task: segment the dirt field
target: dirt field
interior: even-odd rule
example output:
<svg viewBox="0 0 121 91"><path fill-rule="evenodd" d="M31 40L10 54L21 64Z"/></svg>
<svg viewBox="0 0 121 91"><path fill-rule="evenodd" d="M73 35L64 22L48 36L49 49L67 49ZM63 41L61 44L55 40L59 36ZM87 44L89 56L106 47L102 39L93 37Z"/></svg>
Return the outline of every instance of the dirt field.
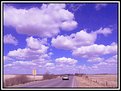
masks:
<svg viewBox="0 0 121 91"><path fill-rule="evenodd" d="M13 78L17 75L4 75L4 80L11 78Z"/></svg>
<svg viewBox="0 0 121 91"><path fill-rule="evenodd" d="M43 79L43 76L39 75L34 76L32 75L4 75L4 87L11 86L15 85L22 84L34 81L39 81Z"/></svg>
<svg viewBox="0 0 121 91"><path fill-rule="evenodd" d="M35 76L31 75L25 75L31 80L42 80L43 78L43 76L37 76L39 75ZM11 78L13 78L18 75L4 75L4 80Z"/></svg>
<svg viewBox="0 0 121 91"><path fill-rule="evenodd" d="M77 76L76 79L78 81L79 87L117 87L117 76L115 75L86 75L88 76L83 76L81 77Z"/></svg>
<svg viewBox="0 0 121 91"><path fill-rule="evenodd" d="M94 88L101 88L99 87L104 88L102 87L106 88L104 87L109 88L107 87L116 88L117 86L117 76L115 75L83 75L81 76L80 74L79 76L75 76L75 79L74 79L76 83L75 87L86 87L87 89L87 87L91 88L89 87ZM35 77L32 75L25 75L25 78L23 74L21 77L16 77L20 75L4 75L4 83L8 78L8 80L6 83L8 83L8 86L13 86L15 83L15 85L19 84L23 83L21 84L28 82L33 82L33 80L40 81L38 80L43 80L43 76L39 75L35 76ZM29 80L25 80L28 78L29 78ZM23 80L23 82L19 82L21 81ZM13 79L10 78L14 78L15 79ZM9 79L11 79L10 81Z"/></svg>

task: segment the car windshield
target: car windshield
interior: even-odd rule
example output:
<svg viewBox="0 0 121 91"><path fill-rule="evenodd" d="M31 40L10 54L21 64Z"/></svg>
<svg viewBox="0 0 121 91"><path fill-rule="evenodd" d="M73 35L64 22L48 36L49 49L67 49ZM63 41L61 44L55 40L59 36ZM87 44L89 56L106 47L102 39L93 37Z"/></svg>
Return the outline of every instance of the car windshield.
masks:
<svg viewBox="0 0 121 91"><path fill-rule="evenodd" d="M64 75L63 77L68 77L68 75Z"/></svg>

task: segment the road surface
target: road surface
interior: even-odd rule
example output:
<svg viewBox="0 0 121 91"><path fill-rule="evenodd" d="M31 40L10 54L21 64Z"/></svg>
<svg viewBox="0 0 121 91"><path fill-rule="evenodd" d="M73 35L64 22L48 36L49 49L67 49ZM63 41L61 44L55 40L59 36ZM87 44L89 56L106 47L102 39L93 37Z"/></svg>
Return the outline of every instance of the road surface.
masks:
<svg viewBox="0 0 121 91"><path fill-rule="evenodd" d="M75 80L74 76L69 76L69 80L62 80L62 78L61 77L53 79L41 81L37 81L25 84L17 86L17 87L26 88L35 87L33 88L38 87L75 87L76 84L74 83L76 83Z"/></svg>

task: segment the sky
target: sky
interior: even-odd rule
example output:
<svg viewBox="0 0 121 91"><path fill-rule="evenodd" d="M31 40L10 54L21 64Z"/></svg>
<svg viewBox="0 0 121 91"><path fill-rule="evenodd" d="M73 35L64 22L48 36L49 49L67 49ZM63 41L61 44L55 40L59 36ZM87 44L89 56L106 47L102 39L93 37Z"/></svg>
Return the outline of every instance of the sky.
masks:
<svg viewBox="0 0 121 91"><path fill-rule="evenodd" d="M103 74L101 73L116 74L117 72L117 65L118 61L117 58L118 28L118 3L80 3L76 4L72 3L61 4L37 3L3 3L3 33L4 51L3 55L4 63L4 74L32 74L32 70L36 68L37 74L43 74L47 72L54 74L64 74L75 73L96 74Z"/></svg>

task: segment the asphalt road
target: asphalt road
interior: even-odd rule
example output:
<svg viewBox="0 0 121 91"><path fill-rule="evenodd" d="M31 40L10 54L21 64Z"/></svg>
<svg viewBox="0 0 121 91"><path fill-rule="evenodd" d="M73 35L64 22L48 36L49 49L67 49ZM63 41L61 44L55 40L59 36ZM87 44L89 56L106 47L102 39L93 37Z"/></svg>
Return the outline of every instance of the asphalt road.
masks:
<svg viewBox="0 0 121 91"><path fill-rule="evenodd" d="M22 86L16 86L19 87L25 87L23 88L27 87L25 88L36 87L47 87L45 88L50 87L74 87L74 82L75 84L74 77L75 76L69 76L69 80L62 80L62 78L61 77L53 79L41 81L34 82L21 85Z"/></svg>

